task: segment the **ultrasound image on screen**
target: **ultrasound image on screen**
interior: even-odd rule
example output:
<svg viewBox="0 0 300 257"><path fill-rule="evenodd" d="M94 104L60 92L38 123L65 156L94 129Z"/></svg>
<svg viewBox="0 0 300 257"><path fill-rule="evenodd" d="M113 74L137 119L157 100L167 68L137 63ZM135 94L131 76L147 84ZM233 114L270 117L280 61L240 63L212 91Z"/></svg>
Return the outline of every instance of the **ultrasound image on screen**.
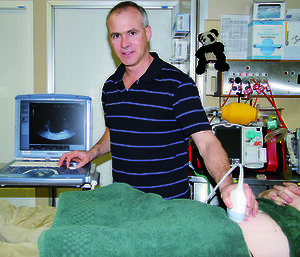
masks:
<svg viewBox="0 0 300 257"><path fill-rule="evenodd" d="M30 140L29 145L45 145L49 144L58 145L68 145L73 144L79 145L83 144L84 140L83 136L84 134L84 126L85 120L81 120L84 116L84 105L80 105L72 103L31 103L30 106Z"/></svg>
<svg viewBox="0 0 300 257"><path fill-rule="evenodd" d="M44 138L56 141L68 139L72 137L76 134L74 129L72 129L72 128L66 119L65 118L61 120L55 119L48 119L43 126L37 133Z"/></svg>

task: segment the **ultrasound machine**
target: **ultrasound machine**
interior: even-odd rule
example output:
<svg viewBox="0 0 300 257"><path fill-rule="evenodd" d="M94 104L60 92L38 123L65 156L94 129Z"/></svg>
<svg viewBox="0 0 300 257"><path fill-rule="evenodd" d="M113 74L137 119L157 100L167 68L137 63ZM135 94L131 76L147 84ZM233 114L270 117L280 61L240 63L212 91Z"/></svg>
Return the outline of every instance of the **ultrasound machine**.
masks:
<svg viewBox="0 0 300 257"><path fill-rule="evenodd" d="M68 170L65 165L58 167L57 163L62 154L75 150L89 150L91 141L90 137L91 133L91 98L86 96L59 94L30 94L15 96L15 159L0 170L0 186L42 186L59 187L57 186L70 187L92 188L99 183L99 173L92 171L90 163L81 168L76 168L76 163L72 163Z"/></svg>

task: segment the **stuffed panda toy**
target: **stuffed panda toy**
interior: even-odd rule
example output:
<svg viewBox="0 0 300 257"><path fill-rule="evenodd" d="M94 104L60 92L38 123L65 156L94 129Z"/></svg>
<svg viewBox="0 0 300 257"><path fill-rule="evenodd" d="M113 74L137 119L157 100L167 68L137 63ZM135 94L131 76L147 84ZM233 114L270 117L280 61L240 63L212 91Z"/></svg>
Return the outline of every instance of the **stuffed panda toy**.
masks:
<svg viewBox="0 0 300 257"><path fill-rule="evenodd" d="M217 30L215 29L211 29L210 31L202 33L198 35L198 40L202 45L196 52L196 54L195 54L198 59L198 63L196 69L196 73L200 75L206 72L206 65L210 62L207 57L208 52L209 53L213 53L215 55L214 66L216 70L221 71L228 71L230 67L228 63L226 61L226 57L224 53L224 46L221 42L217 42L216 40L219 34Z"/></svg>

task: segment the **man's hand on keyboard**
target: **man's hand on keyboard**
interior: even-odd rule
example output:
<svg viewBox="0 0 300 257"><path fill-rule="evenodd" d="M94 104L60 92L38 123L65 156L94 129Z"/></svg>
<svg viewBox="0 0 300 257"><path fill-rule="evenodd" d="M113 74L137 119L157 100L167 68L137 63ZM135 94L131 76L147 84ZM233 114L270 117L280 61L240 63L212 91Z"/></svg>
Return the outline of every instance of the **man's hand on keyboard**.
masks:
<svg viewBox="0 0 300 257"><path fill-rule="evenodd" d="M77 162L78 163L76 167L79 168L83 167L85 165L91 161L92 161L92 158L91 158L89 153L84 151L71 151L73 152L69 152L62 155L58 162L58 166L62 166L65 161L65 163L67 168L69 170L71 161Z"/></svg>

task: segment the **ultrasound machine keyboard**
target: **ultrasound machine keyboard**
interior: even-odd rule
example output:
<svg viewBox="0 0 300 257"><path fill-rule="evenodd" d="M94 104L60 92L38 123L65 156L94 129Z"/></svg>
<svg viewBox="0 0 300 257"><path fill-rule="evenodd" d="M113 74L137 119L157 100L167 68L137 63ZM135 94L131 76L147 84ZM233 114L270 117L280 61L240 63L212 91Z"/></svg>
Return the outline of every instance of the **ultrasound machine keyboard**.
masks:
<svg viewBox="0 0 300 257"><path fill-rule="evenodd" d="M9 165L11 169L22 167L20 168L51 168L49 169L58 168L64 170L66 169L65 162L62 166L58 166L58 160L45 161L29 160L19 160ZM77 168L77 162L70 162L69 170L76 170Z"/></svg>
<svg viewBox="0 0 300 257"><path fill-rule="evenodd" d="M12 167L46 167L44 168L48 167L51 168L55 167L59 167L56 160L55 162L53 161L17 161L10 165Z"/></svg>

